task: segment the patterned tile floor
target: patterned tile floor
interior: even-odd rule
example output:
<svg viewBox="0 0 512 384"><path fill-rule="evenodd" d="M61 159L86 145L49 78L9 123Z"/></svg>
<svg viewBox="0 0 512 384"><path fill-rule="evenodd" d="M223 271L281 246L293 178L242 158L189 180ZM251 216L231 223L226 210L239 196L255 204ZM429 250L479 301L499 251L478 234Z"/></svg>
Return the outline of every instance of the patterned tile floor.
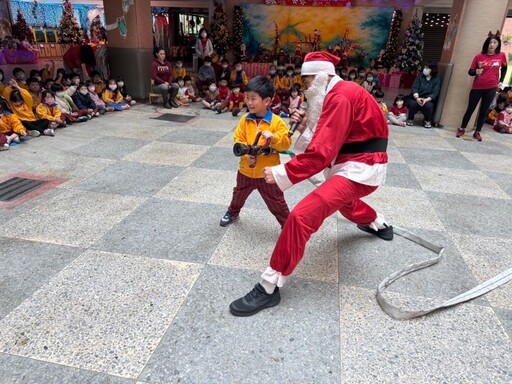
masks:
<svg viewBox="0 0 512 384"><path fill-rule="evenodd" d="M138 105L131 110L59 130L54 138L42 137L0 153L0 178L16 173L67 179L56 187L12 209L0 209L0 383L452 383L512 383L512 283L471 302L413 321L395 321L382 312L374 297L376 287L383 278L404 265L433 256L425 250L401 238L385 243L360 231L338 215L329 218L311 240L302 263L283 290L281 305L249 318L235 318L228 313L228 303L249 291L266 265L280 228L257 194L250 197L237 223L225 229L217 225L229 202L238 162L231 152L231 136L237 120L229 114L218 115L196 107L171 111L148 105ZM366 199L394 223L446 247L445 259L438 265L405 278L390 287L388 295L395 303L416 307L446 299L472 287L512 265L510 218L512 214L512 137L498 134L485 127L482 143L454 138L454 128L391 127L390 162L387 184ZM314 187L306 181L285 193L289 204L293 206ZM189 123L176 123L155 119L167 112L193 116Z"/></svg>

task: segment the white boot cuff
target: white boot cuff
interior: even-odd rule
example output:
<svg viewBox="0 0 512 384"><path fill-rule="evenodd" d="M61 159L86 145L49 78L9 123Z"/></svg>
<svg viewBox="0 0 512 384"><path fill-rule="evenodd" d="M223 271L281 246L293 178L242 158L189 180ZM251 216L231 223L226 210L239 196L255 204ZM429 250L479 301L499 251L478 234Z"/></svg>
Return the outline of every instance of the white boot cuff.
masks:
<svg viewBox="0 0 512 384"><path fill-rule="evenodd" d="M281 273L276 271L269 266L266 270L262 273L261 278L276 286L281 287L285 284L286 280L287 277L282 275Z"/></svg>

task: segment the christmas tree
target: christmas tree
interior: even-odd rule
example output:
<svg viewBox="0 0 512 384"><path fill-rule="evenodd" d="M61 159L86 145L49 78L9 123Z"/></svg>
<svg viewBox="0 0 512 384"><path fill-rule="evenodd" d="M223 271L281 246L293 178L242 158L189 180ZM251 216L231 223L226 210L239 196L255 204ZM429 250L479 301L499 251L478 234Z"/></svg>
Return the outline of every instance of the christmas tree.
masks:
<svg viewBox="0 0 512 384"><path fill-rule="evenodd" d="M99 15L97 15L92 21L90 27L90 41L96 43L107 40L107 35L106 30L103 26Z"/></svg>
<svg viewBox="0 0 512 384"><path fill-rule="evenodd" d="M240 49L241 44L243 44L243 9L239 6L235 6L234 10L233 31L233 35L232 48L234 53L234 57L235 61L240 61L243 54Z"/></svg>
<svg viewBox="0 0 512 384"><path fill-rule="evenodd" d="M219 55L224 55L228 49L230 43L229 34L227 26L227 19L222 4L218 3L215 8L213 19L211 26L211 37L213 46L216 51Z"/></svg>
<svg viewBox="0 0 512 384"><path fill-rule="evenodd" d="M34 39L32 29L28 25L19 8L17 12L16 22L12 26L12 36L18 40L22 41L26 38L29 43L34 44Z"/></svg>
<svg viewBox="0 0 512 384"><path fill-rule="evenodd" d="M77 21L76 17L74 16L72 6L69 0L64 0L63 5L63 13L59 25L59 39L61 43L80 43L82 39L81 30Z"/></svg>
<svg viewBox="0 0 512 384"><path fill-rule="evenodd" d="M398 47L398 38L401 28L403 17L402 10L395 10L393 14L391 26L386 45L384 54L381 59L384 67L390 68L396 59L396 54Z"/></svg>
<svg viewBox="0 0 512 384"><path fill-rule="evenodd" d="M401 50L399 53L397 61L400 69L414 71L420 69L422 64L422 55L424 43L423 38L423 33L421 33L421 22L417 15L415 14L408 29L405 34Z"/></svg>

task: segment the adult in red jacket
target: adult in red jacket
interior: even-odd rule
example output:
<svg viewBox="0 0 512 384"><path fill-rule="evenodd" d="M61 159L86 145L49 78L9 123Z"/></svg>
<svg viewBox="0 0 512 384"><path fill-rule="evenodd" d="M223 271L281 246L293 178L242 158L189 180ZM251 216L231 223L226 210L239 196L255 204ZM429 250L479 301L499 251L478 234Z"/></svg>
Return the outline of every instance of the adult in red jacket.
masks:
<svg viewBox="0 0 512 384"><path fill-rule="evenodd" d="M356 224L358 228L386 240L393 240L393 227L386 224L383 217L361 199L375 191L385 180L388 157L386 151L389 131L386 120L374 98L364 89L355 83L343 81L335 72L335 66L341 58L324 51L308 53L302 66L301 73L309 106L307 116L301 110L292 114L292 121L301 122L298 129L302 133L294 147L304 151L285 164L263 169L266 183L276 183L283 191L323 170L327 180L297 204L286 221L273 252L269 265L262 275L261 281L245 296L231 303L230 312L237 316L250 316L262 309L277 305L280 300L279 290L303 257L307 241L319 228L325 219L337 211Z"/></svg>
<svg viewBox="0 0 512 384"><path fill-rule="evenodd" d="M477 105L481 101L477 122L476 129L473 135L473 140L482 141L480 133L486 118L488 109L496 94L497 88L503 88L502 83L505 78L507 69L507 59L505 54L501 50L501 39L500 41L499 30L494 36L490 31L488 37L484 42L481 53L477 54L474 58L468 73L470 76L474 76L473 84L469 96L468 106L462 120L461 127L457 130L456 137L462 137L465 133L465 129Z"/></svg>
<svg viewBox="0 0 512 384"><path fill-rule="evenodd" d="M67 73L76 73L80 75L82 81L88 80L90 75L95 69L96 64L96 60L93 48L89 45L86 44L82 45L78 45L72 46L64 53L63 57L63 61L64 67Z"/></svg>
<svg viewBox="0 0 512 384"><path fill-rule="evenodd" d="M155 59L152 64L151 69L151 74L153 90L154 92L161 93L163 98L165 108L179 107L176 98L179 88L178 84L174 82L171 64L166 59L166 51L162 48L156 48L154 51L154 55Z"/></svg>

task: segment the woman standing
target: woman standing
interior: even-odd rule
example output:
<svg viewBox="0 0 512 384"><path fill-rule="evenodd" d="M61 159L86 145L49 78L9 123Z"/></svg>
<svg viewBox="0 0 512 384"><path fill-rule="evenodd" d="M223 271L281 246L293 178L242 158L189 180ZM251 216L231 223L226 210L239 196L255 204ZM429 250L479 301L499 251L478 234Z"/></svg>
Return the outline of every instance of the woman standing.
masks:
<svg viewBox="0 0 512 384"><path fill-rule="evenodd" d="M482 48L482 52L476 55L473 60L470 68L468 74L475 77L472 88L469 95L469 100L466 112L462 120L461 127L457 130L456 137L462 137L465 133L465 129L480 99L481 103L477 122L476 129L473 135L473 140L482 141L480 133L483 125L490 105L496 94L497 88L502 88L502 83L506 75L507 65L507 60L505 54L500 51L501 47L500 33L498 30L494 36L491 31Z"/></svg>
<svg viewBox="0 0 512 384"><path fill-rule="evenodd" d="M211 57L214 53L212 41L208 37L207 32L205 28L201 28L199 32L195 47L196 53L198 57L198 68L200 68L203 64L205 57Z"/></svg>
<svg viewBox="0 0 512 384"><path fill-rule="evenodd" d="M171 64L166 59L166 54L164 49L160 48L155 48L154 55L155 59L152 64L151 69L151 73L154 92L162 94L165 108L178 107L178 105L175 100L178 90L178 84L173 81Z"/></svg>

